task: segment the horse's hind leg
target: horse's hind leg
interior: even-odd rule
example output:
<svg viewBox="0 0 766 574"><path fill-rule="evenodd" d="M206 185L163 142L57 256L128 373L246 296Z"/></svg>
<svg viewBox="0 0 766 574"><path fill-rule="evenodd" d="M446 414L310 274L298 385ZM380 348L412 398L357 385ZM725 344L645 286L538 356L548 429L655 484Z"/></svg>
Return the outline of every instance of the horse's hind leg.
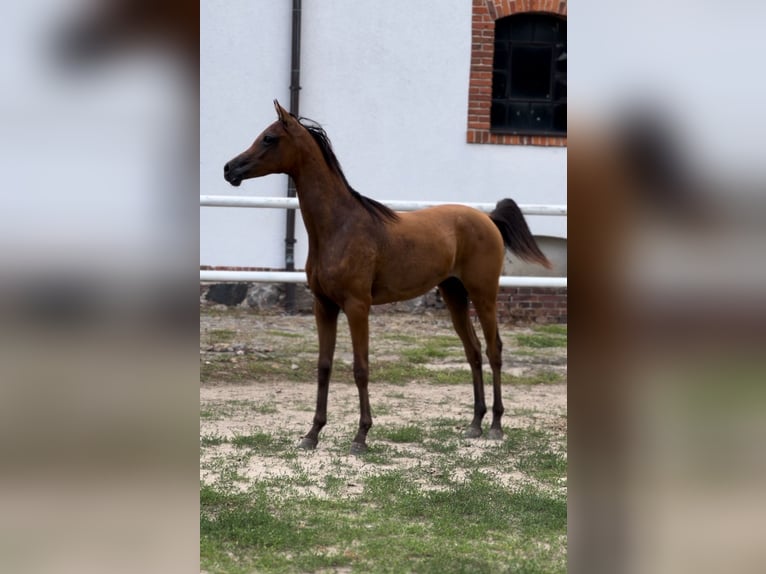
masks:
<svg viewBox="0 0 766 574"><path fill-rule="evenodd" d="M472 299L483 330L487 346L487 356L491 367L493 378L493 416L488 438L495 439L503 439L503 432L501 426L501 419L504 412L501 384L502 352L502 344L498 330L496 310L496 304L497 292L472 295Z"/></svg>
<svg viewBox="0 0 766 574"><path fill-rule="evenodd" d="M337 326L339 307L330 301L315 296L314 311L318 334L319 342L318 371L317 378L318 382L316 408L312 426L308 433L304 436L299 445L303 449L313 449L317 446L319 433L326 423L327 419L327 406L329 383L331 373L336 340Z"/></svg>
<svg viewBox="0 0 766 574"><path fill-rule="evenodd" d="M461 281L456 278L450 278L441 283L439 287L443 299L450 313L454 327L463 344L466 357L471 369L474 393L474 418L463 435L467 438L475 438L482 435L482 420L487 410L485 400L482 372L481 346L470 320L468 296L467 292Z"/></svg>

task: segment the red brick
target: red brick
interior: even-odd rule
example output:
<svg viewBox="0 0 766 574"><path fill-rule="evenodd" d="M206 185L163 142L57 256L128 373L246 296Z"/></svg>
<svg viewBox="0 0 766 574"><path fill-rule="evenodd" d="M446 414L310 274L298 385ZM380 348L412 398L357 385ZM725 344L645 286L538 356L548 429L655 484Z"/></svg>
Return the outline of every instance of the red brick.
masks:
<svg viewBox="0 0 766 574"><path fill-rule="evenodd" d="M562 297L558 295L541 295L537 297L539 298L538 299L542 301L559 301Z"/></svg>

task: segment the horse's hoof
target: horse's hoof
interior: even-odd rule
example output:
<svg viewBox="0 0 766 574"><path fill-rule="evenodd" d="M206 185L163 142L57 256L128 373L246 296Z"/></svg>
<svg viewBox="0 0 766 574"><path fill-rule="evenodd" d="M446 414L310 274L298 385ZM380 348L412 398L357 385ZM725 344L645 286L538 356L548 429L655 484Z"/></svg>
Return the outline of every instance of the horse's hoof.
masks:
<svg viewBox="0 0 766 574"><path fill-rule="evenodd" d="M364 443L352 442L350 450L350 454L355 456L363 454L367 451L368 446Z"/></svg>
<svg viewBox="0 0 766 574"><path fill-rule="evenodd" d="M488 436L489 439L494 440L502 440L504 436L502 429L494 428L490 428Z"/></svg>
<svg viewBox="0 0 766 574"><path fill-rule="evenodd" d="M308 437L304 437L299 444L299 448L305 450L314 450L319 442L314 439Z"/></svg>
<svg viewBox="0 0 766 574"><path fill-rule="evenodd" d="M471 439L480 437L482 434L482 429L478 427L470 426L464 431L463 437Z"/></svg>

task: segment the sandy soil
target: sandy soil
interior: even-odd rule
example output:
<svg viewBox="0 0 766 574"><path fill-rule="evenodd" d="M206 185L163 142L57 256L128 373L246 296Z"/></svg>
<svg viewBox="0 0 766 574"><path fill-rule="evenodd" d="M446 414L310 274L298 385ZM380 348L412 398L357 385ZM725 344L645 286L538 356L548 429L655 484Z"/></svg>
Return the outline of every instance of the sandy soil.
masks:
<svg viewBox="0 0 766 574"><path fill-rule="evenodd" d="M375 425L368 436L369 446L389 444L376 430L411 425L429 426L446 419L455 421L453 434L459 442L457 454L466 460L481 457L490 449L498 449L500 443L483 438L472 440L459 438L472 415L472 391L468 374L465 385L423 383L391 384L374 380L374 360L397 358L397 343L376 338L376 333L398 333L415 336L425 333L455 335L447 318L433 314L381 314L371 316L371 363L373 370L369 391ZM361 458L347 455L358 421L358 396L354 383L333 381L330 387L328 423L320 436L320 446L313 452L300 451L292 445L290 457L253 454L238 459L238 448L226 442L201 453L201 480L214 482L220 475L221 461L240 460L236 472L250 480L296 476L303 472L315 475L323 469L331 468L347 478L346 490L350 494L361 490L364 476L390 466L370 463ZM317 389L314 381L261 380L232 383L221 381L206 382L200 389L201 410L221 414L200 420L200 436L219 436L229 439L237 435L267 433L285 437L295 445L310 427ZM564 446L566 438L566 348L543 349L517 354L514 335L532 330L505 325L500 328L504 342L505 380L542 369L564 373L563 383L528 385L505 384L503 394L505 406L504 430L542 428ZM312 317L268 314L201 312L201 359L219 353L266 353L284 341L277 333L288 333L305 338L306 354L313 357L315 330ZM429 465L434 455L417 443L395 443L395 464L402 468ZM351 350L345 320L340 320L336 361L351 362ZM456 355L437 360L428 368L441 369L462 367L465 363L456 338ZM204 334L223 329L236 331L236 340L224 345L210 345ZM506 483L517 483L525 478L510 470L498 476ZM322 495L322 489L316 486L306 486L311 493ZM486 385L488 403L491 399L491 385Z"/></svg>

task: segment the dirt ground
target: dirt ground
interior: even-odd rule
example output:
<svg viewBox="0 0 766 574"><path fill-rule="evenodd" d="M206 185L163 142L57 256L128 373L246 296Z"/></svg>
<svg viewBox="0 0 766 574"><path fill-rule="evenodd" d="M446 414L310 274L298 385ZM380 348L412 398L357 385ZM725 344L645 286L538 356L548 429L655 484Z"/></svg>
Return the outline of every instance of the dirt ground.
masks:
<svg viewBox="0 0 766 574"><path fill-rule="evenodd" d="M317 450L308 453L295 448L311 424L317 389L313 377L293 382L276 374L253 380L206 380L200 388L201 421L201 437L224 437L222 444L202 450L200 471L203 482L217 482L226 461L237 461L237 472L249 481L312 474L329 467L347 476L346 492L361 491L364 476L388 465L372 464L365 458L347 455L358 421L358 394L352 381L334 375L330 387L327 425L322 432ZM388 313L370 316L370 396L374 425L367 439L372 450L390 444L395 450L397 467L428 466L436 455L416 442L391 444L383 437L385 429L413 426L427 426L450 420L459 456L467 460L481 458L501 443L484 438L467 440L460 435L472 417L473 401L470 377L460 344L447 317L436 313L410 314ZM566 346L532 350L518 346L517 335L535 333L532 328L501 325L500 335L504 342L504 429L506 434L516 429L542 429L565 451L567 425ZM268 360L287 342L296 350L293 355L279 359L286 371L298 368L297 362L316 359L316 333L313 317L208 309L200 309L200 350L202 362L225 356L234 361L248 354ZM376 362L403 361L402 350L424 336L455 336L455 350L424 365L430 370L465 369L465 384L440 384L418 381L392 383L375 379ZM232 437L264 433L281 437L290 456L266 453L237 458L238 448L229 442ZM351 364L351 344L344 316L340 317L335 364ZM514 379L539 372L554 373L554 383L513 384ZM535 481L513 469L494 473L504 482ZM215 343L213 334L227 332L231 340ZM306 485L311 494L322 495L321 487ZM487 404L491 407L491 384L486 384ZM491 411L485 418L485 428L491 417Z"/></svg>

